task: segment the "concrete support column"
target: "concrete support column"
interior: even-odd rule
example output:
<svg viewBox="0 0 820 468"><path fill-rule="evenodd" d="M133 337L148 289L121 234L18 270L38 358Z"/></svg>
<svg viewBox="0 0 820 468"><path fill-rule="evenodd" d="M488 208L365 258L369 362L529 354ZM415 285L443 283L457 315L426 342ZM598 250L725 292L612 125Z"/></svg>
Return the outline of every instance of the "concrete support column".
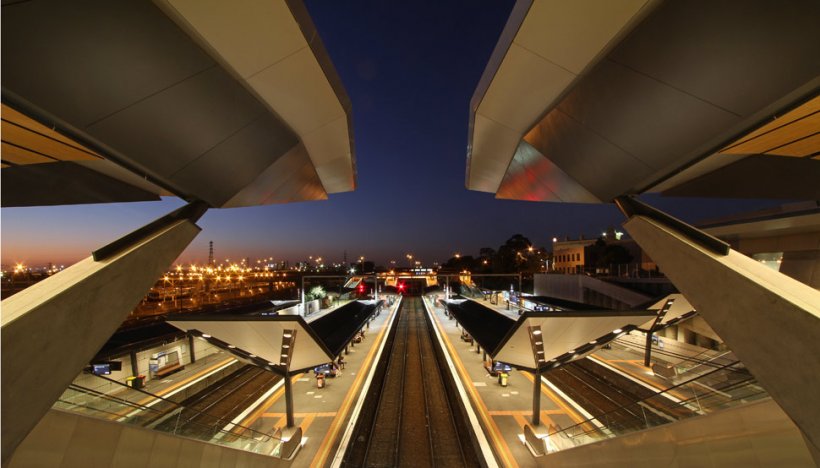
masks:
<svg viewBox="0 0 820 468"><path fill-rule="evenodd" d="M721 252L708 247L703 235L693 228L661 220L662 216L641 213L632 215L623 226L689 300L698 312L737 355L757 379L800 429L816 462L820 465L820 411L820 401L817 397L817 377L820 373L820 292L787 276L777 272L736 251Z"/></svg>
<svg viewBox="0 0 820 468"><path fill-rule="evenodd" d="M651 361L651 349L653 332L651 329L646 332L645 352L644 359L644 366L650 367Z"/></svg>
<svg viewBox="0 0 820 468"><path fill-rule="evenodd" d="M534 373L533 400L533 407L532 422L534 426L540 426L540 413L541 391L541 373L540 369L536 369Z"/></svg>
<svg viewBox="0 0 820 468"><path fill-rule="evenodd" d="M194 336L190 334L188 334L188 339L190 358L190 363L196 363L195 344Z"/></svg>
<svg viewBox="0 0 820 468"><path fill-rule="evenodd" d="M286 403L286 423L288 428L294 427L294 413L293 402L292 387L291 376L287 373L284 378L285 397Z"/></svg>
<svg viewBox="0 0 820 468"><path fill-rule="evenodd" d="M82 370L144 296L148 290L200 231L194 222L204 211L192 213L188 206L150 224L95 252L93 256L82 260L69 268L38 283L2 302L2 456L4 465L15 449L70 383Z"/></svg>
<svg viewBox="0 0 820 468"><path fill-rule="evenodd" d="M136 351L130 351L130 356L132 376L136 376L140 374L139 373L137 355Z"/></svg>

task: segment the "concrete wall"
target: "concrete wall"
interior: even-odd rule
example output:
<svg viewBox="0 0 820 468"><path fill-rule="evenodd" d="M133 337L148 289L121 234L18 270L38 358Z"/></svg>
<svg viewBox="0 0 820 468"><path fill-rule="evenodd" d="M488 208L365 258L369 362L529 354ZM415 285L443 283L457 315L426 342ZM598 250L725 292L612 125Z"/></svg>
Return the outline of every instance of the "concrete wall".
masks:
<svg viewBox="0 0 820 468"><path fill-rule="evenodd" d="M1 399L2 457L4 464L17 445L51 407L65 389L88 364L143 297L148 289L199 232L199 227L183 219L131 245L100 262L89 257L54 275L2 301L2 337L0 355L2 359L2 395Z"/></svg>
<svg viewBox="0 0 820 468"><path fill-rule="evenodd" d="M209 355L221 352L221 349L212 345L206 340L197 338L193 340L195 356L197 360L204 358Z"/></svg>
<svg viewBox="0 0 820 468"><path fill-rule="evenodd" d="M776 271L747 256L732 250L725 255L715 253L694 242L674 229L647 217L635 215L623 225L643 248L649 252L698 312L791 418L809 442L809 449L820 466L820 418L820 401L817 397L817 377L820 373L820 291Z"/></svg>
<svg viewBox="0 0 820 468"><path fill-rule="evenodd" d="M229 468L233 467L252 468L287 466L289 463L279 459L136 427L87 417L52 409L41 420L17 448L8 466L14 468L135 467L212 467Z"/></svg>
<svg viewBox="0 0 820 468"><path fill-rule="evenodd" d="M783 261L781 265L780 272L786 275L804 283L816 289L820 289L820 250L807 250L805 251L790 251L784 252Z"/></svg>
<svg viewBox="0 0 820 468"><path fill-rule="evenodd" d="M729 239L733 249L737 250L744 254L751 256L755 254L781 252L783 253L783 261L780 268L780 272L816 289L820 289L820 232L810 232L798 234L763 236L733 238Z"/></svg>
<svg viewBox="0 0 820 468"><path fill-rule="evenodd" d="M189 346L189 339L186 337L181 339L177 340L136 353L137 361L138 373L146 377L146 382L152 379L149 370L150 357L157 352L169 351L175 348L179 348L180 352L180 364L187 365L191 363L191 358ZM121 371L114 371L105 377L124 383L126 382L126 378L132 375L131 360L130 354L111 357L111 361L120 361L122 364ZM203 339L193 339L196 359L201 359L207 356L222 351ZM81 374L74 379L74 383L89 388L93 388L98 385L97 380L93 375Z"/></svg>
<svg viewBox="0 0 820 468"><path fill-rule="evenodd" d="M568 467L606 467L653 468L661 466L668 467L809 467L815 466L799 430L773 400L768 399L707 415L693 418L587 445L563 450L537 459L539 465L555 468Z"/></svg>

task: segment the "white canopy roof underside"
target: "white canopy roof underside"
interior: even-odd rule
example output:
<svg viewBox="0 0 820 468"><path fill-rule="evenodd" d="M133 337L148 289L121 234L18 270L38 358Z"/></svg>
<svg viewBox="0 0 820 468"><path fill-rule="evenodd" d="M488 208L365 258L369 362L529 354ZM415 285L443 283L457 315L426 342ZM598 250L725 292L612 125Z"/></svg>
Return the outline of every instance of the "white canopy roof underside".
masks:
<svg viewBox="0 0 820 468"><path fill-rule="evenodd" d="M300 28L300 22L309 21L309 17L296 18L286 1L262 2L243 2L240 8L235 3L212 0L156 0L157 4L192 35L230 70L299 136L327 193L347 192L355 189L355 166L348 119L349 103L341 101L313 49Z"/></svg>
<svg viewBox="0 0 820 468"><path fill-rule="evenodd" d="M275 365L281 365L282 338L285 330L296 329L295 339L291 353L290 369L298 370L314 367L328 362L333 359L314 338L307 330L305 322L296 317L288 317L288 319L242 321L236 320L200 320L168 321L172 325L186 331L196 330L225 342L247 352L251 353Z"/></svg>
<svg viewBox="0 0 820 468"><path fill-rule="evenodd" d="M522 137L551 106L555 103L577 78L603 57L606 51L640 19L654 2L649 0L590 0L571 2L556 0L539 0L532 3L518 31L507 50L495 49L492 60L502 60L497 70L486 70L472 103L474 117L471 146L468 156L467 189L494 193L498 191L504 176Z"/></svg>
<svg viewBox="0 0 820 468"><path fill-rule="evenodd" d="M528 327L540 326L542 332L545 361L563 355L615 330L630 325L638 325L646 322L647 315L630 315L613 316L571 317L528 317L515 329L513 334L494 358L506 363L527 368L535 368L536 364L531 346Z"/></svg>

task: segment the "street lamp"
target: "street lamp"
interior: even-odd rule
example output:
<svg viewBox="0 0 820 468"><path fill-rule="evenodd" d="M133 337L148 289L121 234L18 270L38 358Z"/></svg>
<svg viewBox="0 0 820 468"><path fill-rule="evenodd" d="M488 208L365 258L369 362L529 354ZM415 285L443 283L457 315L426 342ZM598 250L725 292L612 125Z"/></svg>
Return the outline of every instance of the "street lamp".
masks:
<svg viewBox="0 0 820 468"><path fill-rule="evenodd" d="M360 256L359 258L361 269L361 273L364 274L364 271L363 262L365 258L364 256Z"/></svg>

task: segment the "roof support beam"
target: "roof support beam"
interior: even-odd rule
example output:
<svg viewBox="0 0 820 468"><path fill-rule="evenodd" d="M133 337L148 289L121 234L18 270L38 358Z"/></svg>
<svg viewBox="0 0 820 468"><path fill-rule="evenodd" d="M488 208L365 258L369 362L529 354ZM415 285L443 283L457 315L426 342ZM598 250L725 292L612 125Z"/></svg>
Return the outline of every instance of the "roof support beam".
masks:
<svg viewBox="0 0 820 468"><path fill-rule="evenodd" d="M116 249L99 261L89 257L61 272L3 301L2 330L2 454L4 466L20 443L35 426L69 384L91 360L157 279L190 243L200 230L194 223L195 219L183 218L162 225L136 238L127 237L128 243L118 243Z"/></svg>
<svg viewBox="0 0 820 468"><path fill-rule="evenodd" d="M683 230L659 217L643 214L633 214L624 225L627 231L657 263L709 324L725 341L800 429L816 463L820 464L820 421L815 416L820 413L820 403L817 398L817 376L820 372L820 291L779 273L736 251L720 252L707 238L692 235L691 226Z"/></svg>

